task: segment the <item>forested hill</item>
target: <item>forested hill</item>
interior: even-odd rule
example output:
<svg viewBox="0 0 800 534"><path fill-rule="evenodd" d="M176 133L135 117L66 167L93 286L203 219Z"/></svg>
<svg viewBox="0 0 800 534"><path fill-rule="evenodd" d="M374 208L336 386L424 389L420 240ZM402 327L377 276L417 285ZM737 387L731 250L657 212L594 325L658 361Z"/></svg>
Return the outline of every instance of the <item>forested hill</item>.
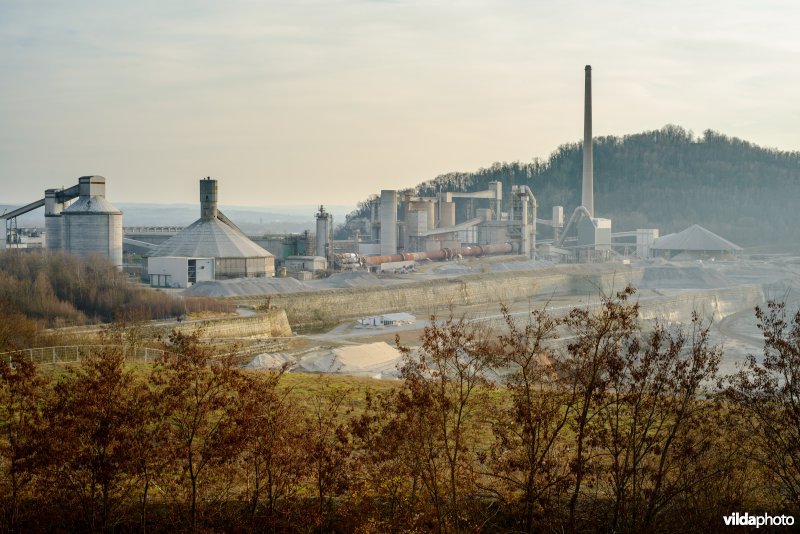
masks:
<svg viewBox="0 0 800 534"><path fill-rule="evenodd" d="M692 223L697 223L744 247L762 244L800 246L800 239L796 219L800 202L800 152L785 152L762 148L748 142L708 130L698 138L680 127L670 125L658 130L620 137L596 137L594 146L595 214L613 219L614 232L641 228L659 228L662 234L683 230ZM502 180L504 193L514 184L527 183L533 190L539 204L539 218L549 218L552 205L564 205L566 218L580 202L582 167L582 143L561 145L546 161L535 160L531 163L498 163L473 173L449 173L416 186L416 193L429 196L440 190L482 191L490 180Z"/></svg>

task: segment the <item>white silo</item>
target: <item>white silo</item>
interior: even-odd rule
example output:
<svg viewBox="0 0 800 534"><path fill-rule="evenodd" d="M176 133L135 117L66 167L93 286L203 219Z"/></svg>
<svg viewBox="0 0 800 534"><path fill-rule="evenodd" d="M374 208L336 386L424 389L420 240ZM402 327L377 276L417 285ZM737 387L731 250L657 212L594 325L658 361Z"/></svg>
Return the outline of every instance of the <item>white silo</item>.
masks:
<svg viewBox="0 0 800 534"><path fill-rule="evenodd" d="M323 206L321 205L317 214L316 215L316 256L321 257L328 258L330 251L328 249L332 234L332 217L330 213L325 211Z"/></svg>
<svg viewBox="0 0 800 534"><path fill-rule="evenodd" d="M61 213L62 240L61 248L71 253L85 257L94 253L108 257L115 266L122 267L122 212L105 199L105 178L101 176L84 176L79 179L79 197L72 205Z"/></svg>

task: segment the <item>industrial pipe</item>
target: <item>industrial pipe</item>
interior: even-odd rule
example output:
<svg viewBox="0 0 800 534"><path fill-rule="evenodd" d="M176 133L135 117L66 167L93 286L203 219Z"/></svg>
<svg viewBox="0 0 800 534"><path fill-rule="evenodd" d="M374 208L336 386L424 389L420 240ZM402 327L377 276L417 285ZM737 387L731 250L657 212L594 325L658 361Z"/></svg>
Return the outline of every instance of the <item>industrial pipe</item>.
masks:
<svg viewBox="0 0 800 534"><path fill-rule="evenodd" d="M452 259L458 256L466 257L496 254L507 254L512 253L514 249L512 244L508 243L501 244L477 245L451 249L445 248L437 251L408 253L390 255L374 256L369 256L364 259L368 265L379 265L385 263L407 261L436 260L436 261Z"/></svg>
<svg viewBox="0 0 800 534"><path fill-rule="evenodd" d="M580 217L586 217L590 219L592 218L591 214L586 207L582 206L578 206L574 211L563 231L561 236L555 243L557 247L561 247L563 244L569 232L573 225L577 223L580 219Z"/></svg>

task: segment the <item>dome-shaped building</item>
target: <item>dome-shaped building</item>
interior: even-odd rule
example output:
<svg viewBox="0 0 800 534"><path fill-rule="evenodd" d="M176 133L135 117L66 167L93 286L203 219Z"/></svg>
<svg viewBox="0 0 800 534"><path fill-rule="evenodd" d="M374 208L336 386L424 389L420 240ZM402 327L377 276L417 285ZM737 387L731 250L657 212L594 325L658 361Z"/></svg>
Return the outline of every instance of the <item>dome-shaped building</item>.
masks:
<svg viewBox="0 0 800 534"><path fill-rule="evenodd" d="M148 253L148 265L155 257L186 258L214 258L214 279L275 276L274 256L266 250L252 241L217 208L217 181L210 178L200 180L201 218L171 238Z"/></svg>

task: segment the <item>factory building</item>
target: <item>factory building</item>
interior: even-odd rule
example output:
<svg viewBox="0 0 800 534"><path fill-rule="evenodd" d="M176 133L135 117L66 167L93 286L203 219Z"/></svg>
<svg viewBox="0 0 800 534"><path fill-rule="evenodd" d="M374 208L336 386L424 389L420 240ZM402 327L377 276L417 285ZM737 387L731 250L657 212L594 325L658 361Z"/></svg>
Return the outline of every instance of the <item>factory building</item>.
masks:
<svg viewBox="0 0 800 534"><path fill-rule="evenodd" d="M200 180L201 218L162 244L147 252L148 273L150 273L149 264L154 258L214 258L214 279L275 276L274 256L266 250L253 242L231 221L218 209L217 198L217 181L208 178Z"/></svg>
<svg viewBox="0 0 800 534"><path fill-rule="evenodd" d="M327 262L324 257L316 256L291 256L285 259L285 267L287 272L291 273L303 271L314 273L318 271L323 271L327 269Z"/></svg>

